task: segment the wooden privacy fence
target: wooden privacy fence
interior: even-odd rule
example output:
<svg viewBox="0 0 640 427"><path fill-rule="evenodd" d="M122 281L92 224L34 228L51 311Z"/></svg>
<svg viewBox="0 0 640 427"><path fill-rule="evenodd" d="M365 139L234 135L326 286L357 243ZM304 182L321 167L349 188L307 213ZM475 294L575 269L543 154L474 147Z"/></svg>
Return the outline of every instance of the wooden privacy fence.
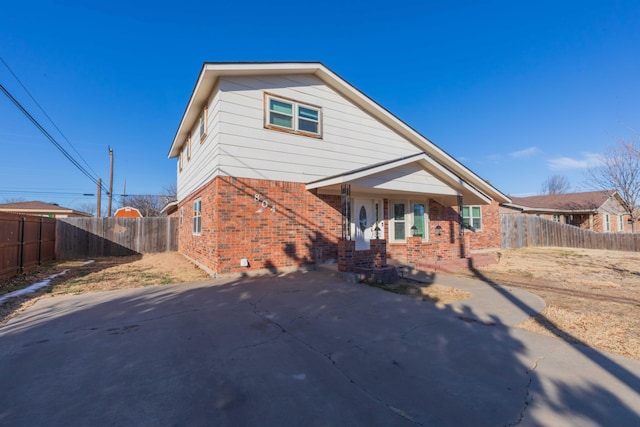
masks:
<svg viewBox="0 0 640 427"><path fill-rule="evenodd" d="M178 218L162 217L138 218L123 218L106 217L102 218L68 218L58 219L56 230L56 255L58 259L67 259L108 256L120 256L171 251L177 251L178 233Z"/></svg>
<svg viewBox="0 0 640 427"><path fill-rule="evenodd" d="M55 258L55 228L56 220L52 218L4 213L0 213L0 277L7 277L24 272Z"/></svg>
<svg viewBox="0 0 640 427"><path fill-rule="evenodd" d="M554 221L531 215L523 215L501 214L501 248L520 248L534 246L548 246L629 251L640 251L640 233L599 233L566 224L562 224Z"/></svg>

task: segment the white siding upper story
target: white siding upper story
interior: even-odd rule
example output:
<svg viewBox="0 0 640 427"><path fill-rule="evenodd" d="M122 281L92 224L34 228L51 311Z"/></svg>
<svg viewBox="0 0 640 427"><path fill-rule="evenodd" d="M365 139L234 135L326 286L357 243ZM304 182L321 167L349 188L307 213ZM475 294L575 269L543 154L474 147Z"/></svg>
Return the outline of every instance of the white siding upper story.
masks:
<svg viewBox="0 0 640 427"><path fill-rule="evenodd" d="M201 71L169 152L169 158L178 157L178 201L182 200L218 176L229 176L306 183L308 188L319 188L317 182L339 182L329 177L346 176L364 178L366 174L352 174L361 169L384 171L380 176L367 176L359 188L374 191L392 190L444 195L457 194L470 195L484 201L510 202L509 198L330 70L321 63L205 63ZM267 123L268 97L281 98L293 106L294 116L306 106L307 117L299 116L306 129L288 131ZM405 165L404 159L415 161L418 168L412 171L405 167L395 171L379 168L379 164L389 164L393 167ZM206 138L201 142L199 117L206 108ZM314 130L314 109L318 109L319 133ZM275 113L273 117L285 121L287 112ZM186 155L185 144L190 141L190 156ZM389 181L391 174L397 174L393 183ZM322 191L336 191L325 185Z"/></svg>
<svg viewBox="0 0 640 427"><path fill-rule="evenodd" d="M208 102L207 138L200 144L198 122L191 131L191 159L183 158L182 169L178 174L178 199L181 200L217 175L297 182L305 183L377 163L422 152L419 148L359 108L313 75L282 75L278 76L234 77L221 77ZM320 107L322 116L322 138L314 138L265 128L265 93ZM413 185L417 185L416 176L407 178ZM432 178L428 185L435 185Z"/></svg>

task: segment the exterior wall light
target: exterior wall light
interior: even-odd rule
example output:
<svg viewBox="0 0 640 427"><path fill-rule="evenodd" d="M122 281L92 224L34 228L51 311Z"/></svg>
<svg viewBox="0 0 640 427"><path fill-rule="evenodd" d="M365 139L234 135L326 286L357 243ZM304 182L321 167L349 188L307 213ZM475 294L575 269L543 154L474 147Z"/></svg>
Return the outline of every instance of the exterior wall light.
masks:
<svg viewBox="0 0 640 427"><path fill-rule="evenodd" d="M438 224L435 228L436 237L437 236L441 236L442 234L442 227L439 225Z"/></svg>
<svg viewBox="0 0 640 427"><path fill-rule="evenodd" d="M413 225L411 228L411 236L414 237L415 237L417 232L417 228L416 225Z"/></svg>
<svg viewBox="0 0 640 427"><path fill-rule="evenodd" d="M379 226L377 224L376 227L374 229L375 235L375 239L379 239L379 234L381 230Z"/></svg>

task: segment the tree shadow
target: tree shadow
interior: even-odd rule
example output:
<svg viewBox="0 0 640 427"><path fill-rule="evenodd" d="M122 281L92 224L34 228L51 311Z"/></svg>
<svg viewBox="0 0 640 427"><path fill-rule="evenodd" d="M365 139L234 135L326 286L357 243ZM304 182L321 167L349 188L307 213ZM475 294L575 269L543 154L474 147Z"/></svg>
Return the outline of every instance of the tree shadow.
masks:
<svg viewBox="0 0 640 427"><path fill-rule="evenodd" d="M571 344L580 353L636 392L640 394L640 377L636 374L618 363L606 354L591 348L584 342L561 328L550 319L538 312L518 298L512 293L489 279L473 266L471 258L469 261L469 268L475 277L494 289L512 304L529 316L536 317L540 320L540 324L544 325L546 329L557 337ZM564 401L572 404L570 387L562 386L563 394L568 397ZM637 425L640 425L640 418L636 418ZM592 407L590 413L596 410ZM590 393L595 392L592 388ZM611 399L613 396L607 396Z"/></svg>
<svg viewBox="0 0 640 427"><path fill-rule="evenodd" d="M514 425L525 419L528 425L550 425L547 419L526 418L532 385L540 382L527 347L506 325L461 321L456 311L369 287L344 283L320 271L266 277L223 280L50 299L42 301L0 328L0 377L4 378L0 394L0 424L15 425L127 424L190 425L430 425L483 426ZM606 425L619 420L639 422L638 414L601 386L587 382L579 388L563 387L552 411L566 424L576 414ZM588 399L608 404L584 409L575 403Z"/></svg>

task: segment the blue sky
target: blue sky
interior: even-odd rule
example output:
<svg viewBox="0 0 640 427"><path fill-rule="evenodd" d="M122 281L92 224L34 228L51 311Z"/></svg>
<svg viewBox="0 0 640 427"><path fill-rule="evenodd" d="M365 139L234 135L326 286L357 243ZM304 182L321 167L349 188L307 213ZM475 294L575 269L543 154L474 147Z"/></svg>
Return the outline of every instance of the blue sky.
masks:
<svg viewBox="0 0 640 427"><path fill-rule="evenodd" d="M5 3L0 20L0 55L73 145L72 149L1 62L0 81L66 149L106 183L109 171L108 145L115 150L114 194L121 195L125 181L128 194L156 194L175 181L175 161L166 156L203 61L260 61L291 60L320 61L501 190L515 196L535 195L549 175L565 175L576 189L590 190L583 171L610 145L622 138L638 140L640 125L640 1L459 1L383 2L379 1L269 2L124 1L92 2L73 0ZM95 184L81 173L40 133L4 95L0 93L0 141L4 153L0 175L0 202L10 199L40 200L77 208L96 202L84 193L96 193Z"/></svg>

